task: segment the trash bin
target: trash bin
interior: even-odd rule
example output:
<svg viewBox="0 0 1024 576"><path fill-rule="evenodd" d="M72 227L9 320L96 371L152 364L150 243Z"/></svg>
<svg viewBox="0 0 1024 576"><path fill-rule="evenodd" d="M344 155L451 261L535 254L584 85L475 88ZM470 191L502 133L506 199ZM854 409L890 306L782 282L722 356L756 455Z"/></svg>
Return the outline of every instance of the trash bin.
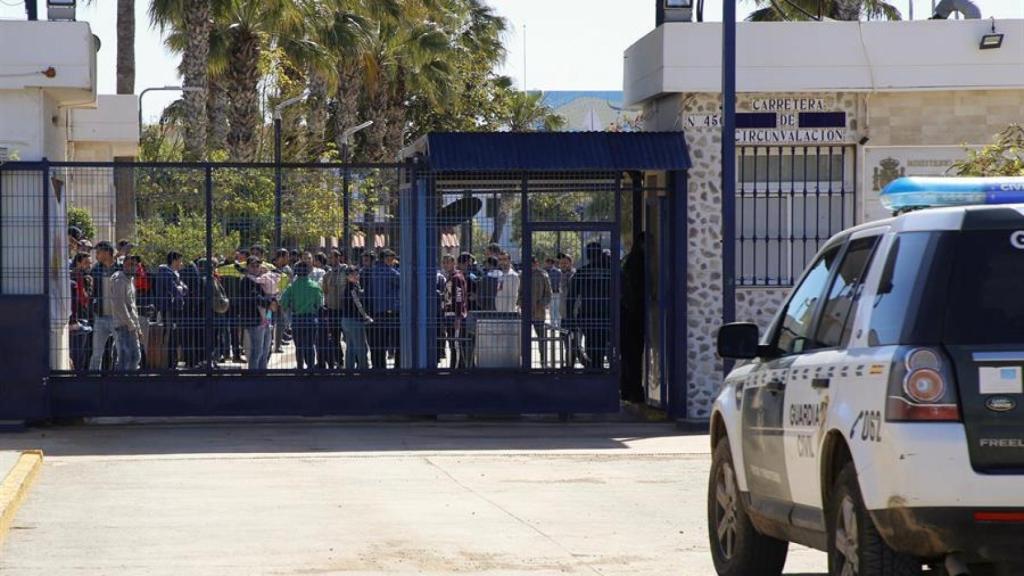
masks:
<svg viewBox="0 0 1024 576"><path fill-rule="evenodd" d="M521 320L518 313L477 312L475 324L475 344L476 366L483 368L515 368L521 366Z"/></svg>

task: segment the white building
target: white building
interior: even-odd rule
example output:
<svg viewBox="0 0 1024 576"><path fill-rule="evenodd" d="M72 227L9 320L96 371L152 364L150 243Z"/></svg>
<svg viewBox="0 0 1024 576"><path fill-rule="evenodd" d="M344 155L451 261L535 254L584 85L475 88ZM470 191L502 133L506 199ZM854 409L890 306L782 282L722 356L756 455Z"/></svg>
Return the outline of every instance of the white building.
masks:
<svg viewBox="0 0 1024 576"><path fill-rule="evenodd" d="M97 96L96 52L99 44L85 22L0 21L0 295L44 294L49 286L54 338L66 338L67 268L58 264L66 257L66 206L77 197L90 199L98 239L114 239L118 221L114 169L99 168L79 181L73 181L59 168L52 168L47 175L42 165L4 165L12 161L111 161L116 156L136 156L138 148L137 98L133 96ZM26 271L41 269L46 245L50 245L53 262L47 262L48 279ZM60 367L67 359L54 357L53 366Z"/></svg>
<svg viewBox="0 0 1024 576"><path fill-rule="evenodd" d="M994 135L1010 124L1024 122L1024 20L929 20L904 22L739 23L737 31L737 237L730 243L736 251L737 320L752 320L765 326L780 304L792 282L823 240L846 226L884 216L877 193L892 177L943 173L970 148L990 143ZM720 23L664 23L625 51L625 104L644 106L645 130L684 130L693 163L688 182L688 222L675 224L688 226L688 394L689 418L705 418L723 369L714 352L714 335L722 320L721 133L721 62L722 28ZM980 50L981 39L993 29L1004 36L1001 48Z"/></svg>

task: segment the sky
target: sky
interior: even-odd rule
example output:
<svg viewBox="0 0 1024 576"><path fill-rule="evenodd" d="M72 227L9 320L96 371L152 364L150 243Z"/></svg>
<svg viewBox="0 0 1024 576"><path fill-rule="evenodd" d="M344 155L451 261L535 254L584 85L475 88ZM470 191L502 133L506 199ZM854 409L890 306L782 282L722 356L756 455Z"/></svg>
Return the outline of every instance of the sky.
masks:
<svg viewBox="0 0 1024 576"><path fill-rule="evenodd" d="M509 56L500 71L512 77L518 86L533 90L622 90L622 60L624 50L654 28L655 0L485 0L510 23L505 42ZM149 87L181 84L176 71L178 60L164 48L160 32L149 25L147 0L136 0L136 93ZM116 0L94 0L90 3L79 0L78 19L89 22L103 43L98 58L99 93L111 93L115 91ZM1024 0L976 0L984 17L1009 18L1024 18ZM163 108L179 96L173 93L151 92L143 100L143 113L148 122L158 118ZM914 5L915 19L923 19L929 15L932 0L891 0L907 18L911 1ZM24 9L19 0L0 0L0 19L24 19ZM722 0L705 0L705 20L721 20ZM754 7L753 0L739 0L739 18L745 17Z"/></svg>

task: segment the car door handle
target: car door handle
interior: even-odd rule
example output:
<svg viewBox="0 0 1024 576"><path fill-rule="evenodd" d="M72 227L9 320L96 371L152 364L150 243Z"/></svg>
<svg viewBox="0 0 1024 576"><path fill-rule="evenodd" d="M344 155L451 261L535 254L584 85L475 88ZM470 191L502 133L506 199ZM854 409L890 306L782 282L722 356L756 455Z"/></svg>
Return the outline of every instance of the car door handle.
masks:
<svg viewBox="0 0 1024 576"><path fill-rule="evenodd" d="M817 390L828 389L830 386L830 378L813 378L811 384L813 389L819 389Z"/></svg>
<svg viewBox="0 0 1024 576"><path fill-rule="evenodd" d="M775 379L769 381L765 386L766 390L771 393L779 393L784 391L786 387L785 382L779 379Z"/></svg>

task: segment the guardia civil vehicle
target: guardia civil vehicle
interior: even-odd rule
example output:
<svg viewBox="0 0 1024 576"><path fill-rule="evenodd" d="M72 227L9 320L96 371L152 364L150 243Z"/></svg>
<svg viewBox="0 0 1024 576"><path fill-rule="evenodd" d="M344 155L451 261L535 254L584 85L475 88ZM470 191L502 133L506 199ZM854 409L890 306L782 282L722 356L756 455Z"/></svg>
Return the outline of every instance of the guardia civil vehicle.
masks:
<svg viewBox="0 0 1024 576"><path fill-rule="evenodd" d="M830 575L839 576L899 576L924 573L957 576L972 574L1024 575L1024 184L1024 179L906 179L896 180L883 192L883 203L899 216L850 228L827 241L808 267L765 334L749 323L723 325L717 340L721 357L745 361L727 375L710 417L713 454L708 500L708 521L714 565L721 576L776 576L781 573L790 541L827 551Z"/></svg>

